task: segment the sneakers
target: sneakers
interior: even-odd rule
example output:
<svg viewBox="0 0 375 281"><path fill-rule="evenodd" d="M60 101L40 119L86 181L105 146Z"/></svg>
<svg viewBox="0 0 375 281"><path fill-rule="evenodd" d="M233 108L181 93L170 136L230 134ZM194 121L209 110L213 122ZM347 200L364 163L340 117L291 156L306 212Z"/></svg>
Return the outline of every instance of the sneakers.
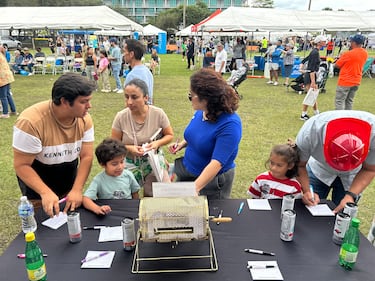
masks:
<svg viewBox="0 0 375 281"><path fill-rule="evenodd" d="M112 91L110 90L102 89L101 92L106 93L108 93Z"/></svg>
<svg viewBox="0 0 375 281"><path fill-rule="evenodd" d="M279 85L278 84L278 82L276 81L272 84L275 86Z"/></svg>
<svg viewBox="0 0 375 281"><path fill-rule="evenodd" d="M116 93L121 94L123 94L125 92L121 89L116 92Z"/></svg>
<svg viewBox="0 0 375 281"><path fill-rule="evenodd" d="M18 112L10 112L9 115L16 116L20 115L19 114Z"/></svg>
<svg viewBox="0 0 375 281"><path fill-rule="evenodd" d="M5 119L10 117L10 115L8 114L1 114L0 117L1 119Z"/></svg>
<svg viewBox="0 0 375 281"><path fill-rule="evenodd" d="M307 120L310 118L307 114L302 115L300 116L300 120L306 121Z"/></svg>
<svg viewBox="0 0 375 281"><path fill-rule="evenodd" d="M270 80L266 83L268 84L272 84L275 83L271 80Z"/></svg>
<svg viewBox="0 0 375 281"><path fill-rule="evenodd" d="M111 91L113 92L119 92L117 91L121 90L116 88Z"/></svg>

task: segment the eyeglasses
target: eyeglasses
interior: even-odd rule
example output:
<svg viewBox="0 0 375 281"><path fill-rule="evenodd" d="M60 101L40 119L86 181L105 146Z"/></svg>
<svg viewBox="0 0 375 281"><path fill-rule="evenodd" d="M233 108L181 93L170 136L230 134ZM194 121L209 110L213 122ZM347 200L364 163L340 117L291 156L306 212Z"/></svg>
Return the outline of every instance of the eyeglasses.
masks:
<svg viewBox="0 0 375 281"><path fill-rule="evenodd" d="M188 97L189 101L193 101L191 100L196 97L198 96L196 95L193 96L191 92L191 91L188 92Z"/></svg>

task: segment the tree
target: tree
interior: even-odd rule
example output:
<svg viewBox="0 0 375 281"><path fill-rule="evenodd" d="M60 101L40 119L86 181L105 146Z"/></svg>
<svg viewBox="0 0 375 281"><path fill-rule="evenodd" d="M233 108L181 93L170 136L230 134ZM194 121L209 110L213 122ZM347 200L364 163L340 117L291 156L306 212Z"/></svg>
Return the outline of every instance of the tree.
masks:
<svg viewBox="0 0 375 281"><path fill-rule="evenodd" d="M272 0L253 0L251 6L254 8L273 8L274 4L274 1Z"/></svg>

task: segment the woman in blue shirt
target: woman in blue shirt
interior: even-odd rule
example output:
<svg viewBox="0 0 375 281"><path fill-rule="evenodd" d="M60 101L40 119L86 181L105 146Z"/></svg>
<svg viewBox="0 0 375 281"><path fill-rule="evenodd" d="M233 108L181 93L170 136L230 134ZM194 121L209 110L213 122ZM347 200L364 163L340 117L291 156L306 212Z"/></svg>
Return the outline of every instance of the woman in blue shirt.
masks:
<svg viewBox="0 0 375 281"><path fill-rule="evenodd" d="M197 193L201 195L206 195L208 199L224 199L230 197L234 175L235 164L233 160L237 157L239 143L242 135L242 126L240 118L236 112L238 107L239 99L232 87L228 85L221 75L210 69L203 68L192 75L190 79L191 85L188 97L192 104L193 109L196 111L191 120L184 133L184 140L169 147L169 150L174 154L184 148L186 148L184 157L175 160L175 172L178 181L194 181Z"/></svg>

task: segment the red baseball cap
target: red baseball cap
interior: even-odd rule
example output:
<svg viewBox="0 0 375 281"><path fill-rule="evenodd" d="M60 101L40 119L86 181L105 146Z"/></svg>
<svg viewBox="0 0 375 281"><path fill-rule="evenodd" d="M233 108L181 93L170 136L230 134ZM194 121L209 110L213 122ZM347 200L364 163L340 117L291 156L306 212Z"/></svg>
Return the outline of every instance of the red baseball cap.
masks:
<svg viewBox="0 0 375 281"><path fill-rule="evenodd" d="M327 123L326 132L324 143L324 154L326 162L334 169L342 171L349 171L355 169L363 163L368 154L371 130L371 126L368 122L354 118L338 118Z"/></svg>

